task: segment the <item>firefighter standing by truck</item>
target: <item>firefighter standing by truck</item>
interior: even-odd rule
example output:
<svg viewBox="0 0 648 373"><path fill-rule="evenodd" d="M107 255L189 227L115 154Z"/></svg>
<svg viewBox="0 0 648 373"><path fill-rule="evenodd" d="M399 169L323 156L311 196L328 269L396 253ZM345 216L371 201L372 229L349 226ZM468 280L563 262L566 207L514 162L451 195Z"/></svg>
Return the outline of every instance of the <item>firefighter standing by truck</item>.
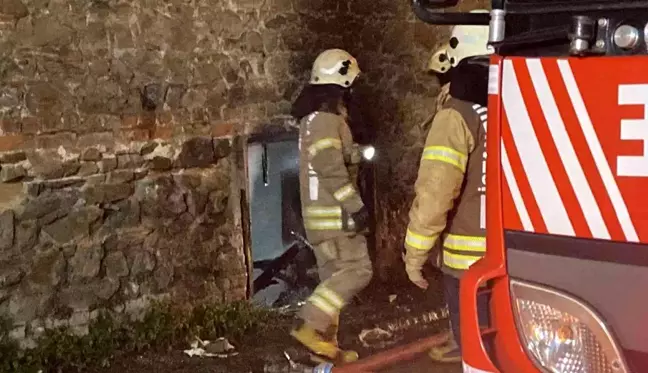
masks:
<svg viewBox="0 0 648 373"><path fill-rule="evenodd" d="M300 183L302 211L307 237L314 248L321 282L300 311L300 325L291 331L291 335L312 352L333 361L344 362L356 360L358 356L354 351L343 351L338 347L337 338L340 310L357 294L368 285L372 277L372 265L368 253L366 239L362 233L367 227L369 215L352 177L353 164L359 162L359 148L353 143L351 131L348 125L349 113L350 89L360 72L356 59L345 51L337 49L323 51L314 61L310 81L293 105L292 115L300 121Z"/></svg>
<svg viewBox="0 0 648 373"><path fill-rule="evenodd" d="M416 194L410 212L410 222L406 233L404 262L409 279L417 286L424 289L429 286L421 271L424 264L432 254L432 260L444 273L444 291L450 314L450 320L453 337L447 344L434 349L429 354L434 360L442 362L461 362L459 323L459 281L463 272L485 254L484 198L485 194L484 176L487 105L488 59L483 57L488 53L488 26L455 26L448 44L447 56L452 68L450 75L449 97L435 116L427 136L415 186ZM481 323L488 318L488 301L484 294L478 299ZM442 247L436 250L439 239Z"/></svg>

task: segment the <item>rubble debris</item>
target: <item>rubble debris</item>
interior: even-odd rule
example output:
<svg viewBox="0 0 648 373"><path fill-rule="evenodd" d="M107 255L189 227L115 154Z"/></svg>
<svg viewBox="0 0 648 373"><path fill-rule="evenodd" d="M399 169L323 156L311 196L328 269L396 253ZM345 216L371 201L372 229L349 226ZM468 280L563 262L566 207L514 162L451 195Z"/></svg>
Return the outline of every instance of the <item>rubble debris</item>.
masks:
<svg viewBox="0 0 648 373"><path fill-rule="evenodd" d="M209 341L205 341L198 339L190 345L192 349L182 351L190 357L196 356L203 357L211 357L226 358L238 355L234 346L230 344L228 340L224 338L220 338L213 342Z"/></svg>
<svg viewBox="0 0 648 373"><path fill-rule="evenodd" d="M367 348L381 348L381 349L394 344L397 340L394 340L394 334L387 331L378 327L371 329L364 329L359 335L359 339L363 346Z"/></svg>
<svg viewBox="0 0 648 373"><path fill-rule="evenodd" d="M303 363L300 358L300 354L294 351L284 351L285 361L268 363L264 367L264 373L331 373L333 368L333 364L329 362L322 362L315 366ZM292 353L296 358L291 357Z"/></svg>

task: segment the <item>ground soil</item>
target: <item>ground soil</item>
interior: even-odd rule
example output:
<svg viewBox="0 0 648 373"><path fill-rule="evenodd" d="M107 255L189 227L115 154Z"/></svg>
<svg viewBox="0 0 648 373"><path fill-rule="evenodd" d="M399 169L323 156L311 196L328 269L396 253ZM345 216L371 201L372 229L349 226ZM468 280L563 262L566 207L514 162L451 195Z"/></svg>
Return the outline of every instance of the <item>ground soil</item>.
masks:
<svg viewBox="0 0 648 373"><path fill-rule="evenodd" d="M167 351L152 351L138 355L116 357L110 367L91 373L251 373L264 372L264 366L272 364L285 366L284 350L292 354L301 350L288 336L288 331L295 319L287 316L284 320L270 327L261 335L250 336L236 346L239 355L225 359L190 357L183 354L181 346ZM433 310L442 309L443 301L439 275L432 274L430 288L425 292L400 279L389 283L374 282L346 309L341 318L340 343L343 347L353 349L365 357L380 352L381 348L368 348L363 346L357 335L364 329L369 329L379 326L384 329L397 324L404 325L403 321ZM407 372L414 373L436 372L441 373L458 373L462 371L459 364L443 365L435 364L423 354L414 360L398 364L381 371L387 373ZM447 320L443 319L438 321L414 326L396 331L393 339L396 343L386 348L405 344L420 338L446 330ZM400 318L400 323L393 323Z"/></svg>

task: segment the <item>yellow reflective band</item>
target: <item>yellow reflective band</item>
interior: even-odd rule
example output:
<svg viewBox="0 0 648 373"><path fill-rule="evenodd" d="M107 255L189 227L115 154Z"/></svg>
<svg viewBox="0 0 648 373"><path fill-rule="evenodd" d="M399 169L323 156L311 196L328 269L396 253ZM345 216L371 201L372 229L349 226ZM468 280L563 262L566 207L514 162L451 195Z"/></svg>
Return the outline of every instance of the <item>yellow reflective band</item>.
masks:
<svg viewBox="0 0 648 373"><path fill-rule="evenodd" d="M475 256L461 255L454 254L444 250L443 255L443 260L445 265L451 268L461 270L466 270L482 257Z"/></svg>
<svg viewBox="0 0 648 373"><path fill-rule="evenodd" d="M310 230L341 230L343 226L341 219L305 219L305 227Z"/></svg>
<svg viewBox="0 0 648 373"><path fill-rule="evenodd" d="M329 207L321 206L307 206L305 216L312 217L342 217L342 208L338 206Z"/></svg>
<svg viewBox="0 0 648 373"><path fill-rule="evenodd" d="M451 148L443 146L431 146L425 148L422 157L423 160L433 160L445 162L455 166L464 172L466 167L467 157L463 154Z"/></svg>
<svg viewBox="0 0 648 373"><path fill-rule="evenodd" d="M352 184L348 184L337 190L334 194L334 198L339 201L341 202L347 199L352 196L355 192L355 190Z"/></svg>
<svg viewBox="0 0 648 373"><path fill-rule="evenodd" d="M309 303L310 302L316 307L328 315L332 317L336 317L339 313L339 309L330 304L324 299L316 294L312 294L308 299Z"/></svg>
<svg viewBox="0 0 648 373"><path fill-rule="evenodd" d="M444 246L451 249L459 251L465 251L486 252L486 238L479 236L464 236L460 235L448 234L444 241Z"/></svg>
<svg viewBox="0 0 648 373"><path fill-rule="evenodd" d="M343 308L345 303L343 299L338 295L334 292L327 288L320 286L315 291L315 293L325 300L330 304L336 307L338 310Z"/></svg>
<svg viewBox="0 0 648 373"><path fill-rule="evenodd" d="M406 244L417 249L427 251L431 249L435 242L438 236L426 236L415 233L408 229L406 235Z"/></svg>
<svg viewBox="0 0 648 373"><path fill-rule="evenodd" d="M313 157L320 151L329 148L341 149L342 145L340 140L335 138L324 138L313 143L308 149L309 154Z"/></svg>

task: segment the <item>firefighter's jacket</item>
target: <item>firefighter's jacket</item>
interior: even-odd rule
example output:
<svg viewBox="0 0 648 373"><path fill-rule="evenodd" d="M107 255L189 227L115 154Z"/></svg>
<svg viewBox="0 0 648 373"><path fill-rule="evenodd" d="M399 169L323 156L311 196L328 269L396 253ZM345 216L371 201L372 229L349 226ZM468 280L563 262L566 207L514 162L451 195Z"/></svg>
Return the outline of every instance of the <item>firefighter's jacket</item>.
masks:
<svg viewBox="0 0 648 373"><path fill-rule="evenodd" d="M487 109L480 105L450 97L435 117L427 137L419 168L418 177L415 186L416 195L409 214L410 220L405 241L407 265L419 269L428 258L432 250L436 256L436 262L444 272L458 277L485 254L484 206L485 198L485 148ZM440 239L442 253L434 252Z"/></svg>
<svg viewBox="0 0 648 373"><path fill-rule="evenodd" d="M313 112L300 120L300 181L302 212L308 240L314 245L341 236L351 236L355 234L351 214L359 211L364 205L352 176L355 166L351 163L359 161L355 153L359 149L354 145L351 132L343 116L325 112Z"/></svg>

